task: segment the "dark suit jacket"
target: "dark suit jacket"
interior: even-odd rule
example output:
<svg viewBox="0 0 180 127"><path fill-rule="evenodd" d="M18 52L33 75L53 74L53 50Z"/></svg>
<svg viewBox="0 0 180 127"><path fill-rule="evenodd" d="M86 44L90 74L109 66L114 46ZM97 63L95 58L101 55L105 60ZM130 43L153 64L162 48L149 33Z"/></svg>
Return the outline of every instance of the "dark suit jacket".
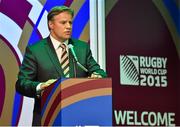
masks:
<svg viewBox="0 0 180 127"><path fill-rule="evenodd" d="M63 72L61 67L57 56L55 50L49 37L48 37L31 46L28 46L26 49L25 55L22 63L16 84L16 90L20 93L26 96L35 98L35 106L34 111L36 112L40 112L40 99L36 98L37 97L36 88L39 83L44 82L45 82L50 79L57 79L61 77L63 78L64 76ZM103 76L104 77L106 77L106 74L100 67L97 63L92 56L92 54L90 48L88 44L79 40L70 39L69 41L74 47L75 52L80 63L85 66L88 70L88 73L87 73L77 66L77 77L86 77L91 74L91 73L96 72ZM70 77L74 77L74 64L72 59L73 57L69 50L70 66Z"/></svg>

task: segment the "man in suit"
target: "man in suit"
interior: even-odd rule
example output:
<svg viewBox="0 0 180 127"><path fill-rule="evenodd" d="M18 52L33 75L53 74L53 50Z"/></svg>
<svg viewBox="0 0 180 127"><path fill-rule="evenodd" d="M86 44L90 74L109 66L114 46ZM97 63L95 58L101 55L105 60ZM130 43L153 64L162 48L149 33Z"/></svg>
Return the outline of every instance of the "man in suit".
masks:
<svg viewBox="0 0 180 127"><path fill-rule="evenodd" d="M40 114L41 110L40 105L41 107L40 97L38 97L39 92L43 90L59 78L85 77L98 78L107 77L106 73L102 70L92 56L90 48L88 44L82 41L73 39L71 38L72 26L72 21L74 13L73 10L65 6L57 6L52 8L47 17L48 21L48 27L50 31L50 35L46 38L41 40L35 44L31 46L27 46L23 61L20 70L16 84L16 90L23 95L35 98L35 102L33 118L33 125L40 125ZM78 60L88 71L88 72L85 71L74 62L75 61L74 57L72 53L68 48L68 44L72 44ZM67 54L67 58L65 62L62 62L65 59L61 56L65 56L64 53ZM62 47L62 43L63 45L65 47ZM62 65L64 63L67 65Z"/></svg>

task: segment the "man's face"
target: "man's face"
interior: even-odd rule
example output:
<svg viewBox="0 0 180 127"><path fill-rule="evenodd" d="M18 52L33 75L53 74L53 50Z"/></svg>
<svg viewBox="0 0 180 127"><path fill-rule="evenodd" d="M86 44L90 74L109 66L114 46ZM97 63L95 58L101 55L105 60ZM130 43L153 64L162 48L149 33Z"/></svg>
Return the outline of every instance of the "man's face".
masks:
<svg viewBox="0 0 180 127"><path fill-rule="evenodd" d="M52 36L57 40L63 42L71 37L72 29L72 15L68 12L64 11L66 12L61 12L61 13L55 16L54 17L51 22L50 20L49 22L49 26L51 30L50 31Z"/></svg>

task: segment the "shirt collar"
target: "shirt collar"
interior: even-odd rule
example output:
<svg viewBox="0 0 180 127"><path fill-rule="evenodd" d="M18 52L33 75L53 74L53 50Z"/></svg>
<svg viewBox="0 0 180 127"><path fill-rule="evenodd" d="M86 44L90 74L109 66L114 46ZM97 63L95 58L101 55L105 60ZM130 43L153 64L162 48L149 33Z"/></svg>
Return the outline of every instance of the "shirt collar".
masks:
<svg viewBox="0 0 180 127"><path fill-rule="evenodd" d="M56 50L59 48L60 44L64 43L66 46L66 48L68 44L68 40L67 40L63 42L61 42L57 40L52 36L50 34L50 38L55 49Z"/></svg>

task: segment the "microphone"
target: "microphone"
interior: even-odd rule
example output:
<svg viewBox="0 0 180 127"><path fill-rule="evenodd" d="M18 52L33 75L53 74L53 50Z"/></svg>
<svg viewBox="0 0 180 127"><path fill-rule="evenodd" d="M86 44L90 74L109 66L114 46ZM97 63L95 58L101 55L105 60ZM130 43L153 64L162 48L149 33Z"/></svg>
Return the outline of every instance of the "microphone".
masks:
<svg viewBox="0 0 180 127"><path fill-rule="evenodd" d="M73 49L74 46L71 44L68 45L68 46L72 54L73 55L76 62L78 61L77 57L74 51L74 47Z"/></svg>
<svg viewBox="0 0 180 127"><path fill-rule="evenodd" d="M70 50L75 60L75 61L80 68L86 72L88 72L88 70L80 63L79 62L76 55L74 51L74 47L73 49L74 46L71 44L69 44L68 47Z"/></svg>

